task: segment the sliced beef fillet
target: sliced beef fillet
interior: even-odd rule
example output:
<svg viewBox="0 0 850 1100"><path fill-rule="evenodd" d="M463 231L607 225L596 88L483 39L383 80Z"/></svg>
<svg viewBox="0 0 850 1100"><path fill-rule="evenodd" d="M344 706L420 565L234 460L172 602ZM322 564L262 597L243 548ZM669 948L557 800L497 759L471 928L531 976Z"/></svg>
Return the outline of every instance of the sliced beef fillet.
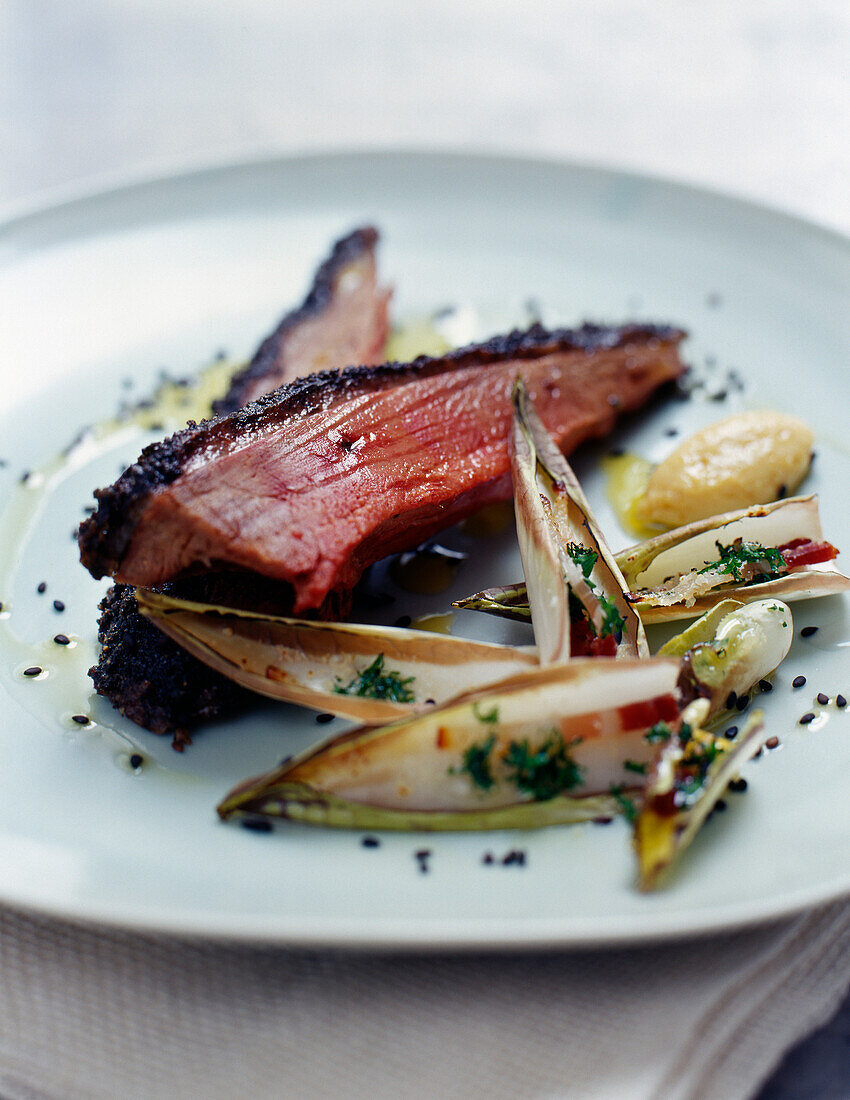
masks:
<svg viewBox="0 0 850 1100"><path fill-rule="evenodd" d="M217 413L227 413L297 377L322 369L381 362L387 334L390 291L379 286L376 253L379 235L375 228L360 227L338 241L317 271L303 305L288 314L262 343L248 366L233 377L228 393L214 405ZM96 690L128 718L155 733L173 735L176 747L184 745L193 726L246 708L255 698L187 653L139 614L132 586L118 584L110 588L102 602L99 624L100 658L90 672ZM213 602L221 592L221 577L184 581L171 588L175 594ZM244 605L260 611L256 596L230 577L226 602L232 606L242 592ZM279 603L265 603L268 611L279 610Z"/></svg>
<svg viewBox="0 0 850 1100"><path fill-rule="evenodd" d="M227 394L214 404L215 413L228 413L297 378L320 371L355 364L369 365L382 362L388 327L388 303L392 291L379 286L375 251L379 236L376 228L362 227L336 242L330 255L317 271L312 285L302 305L285 316L276 329L262 343L251 362L233 378Z"/></svg>
<svg viewBox="0 0 850 1100"><path fill-rule="evenodd" d="M633 325L546 331L540 325L436 358L318 374L289 385L228 416L195 425L148 449L113 486L96 492L99 508L80 528L81 560L96 578L110 573L122 582L151 587L193 572L224 568L244 569L291 585L294 615L321 607L330 594L349 591L367 566L387 554L413 546L482 506L511 496L508 447L511 387L519 373L546 426L565 451L610 431L618 414L641 406L661 384L677 377L684 370L677 351L683 332L671 327Z"/></svg>

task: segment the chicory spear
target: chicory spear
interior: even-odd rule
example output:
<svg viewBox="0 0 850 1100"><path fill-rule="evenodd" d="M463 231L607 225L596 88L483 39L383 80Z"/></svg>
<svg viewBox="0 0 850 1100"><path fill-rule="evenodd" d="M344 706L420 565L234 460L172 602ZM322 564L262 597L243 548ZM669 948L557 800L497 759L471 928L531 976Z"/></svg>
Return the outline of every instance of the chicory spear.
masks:
<svg viewBox="0 0 850 1100"><path fill-rule="evenodd" d="M701 697L709 702L709 715L713 720L747 695L753 686L771 674L786 656L793 639L793 621L790 608L780 600L761 600L745 605L729 600L721 603L663 646L659 655L681 657L680 689L685 697Z"/></svg>
<svg viewBox="0 0 850 1100"><path fill-rule="evenodd" d="M378 729L358 729L332 739L263 776L240 785L218 806L221 817L258 815L340 827L452 830L529 827L568 823L620 812L624 790L639 788L656 745L644 735L658 721L676 725L680 708L675 693L679 661L662 659L603 661L578 657L569 663L538 668L486 692L474 693L427 714Z"/></svg>
<svg viewBox="0 0 850 1100"><path fill-rule="evenodd" d="M729 596L745 601L774 597L790 600L823 596L850 589L850 580L838 571L834 561L838 551L823 539L816 496L809 495L714 516L659 535L616 554L615 559L630 590L630 602L645 624L697 617ZM511 586L487 589L456 602L455 606L528 622L528 598L522 583Z"/></svg>
<svg viewBox="0 0 850 1100"><path fill-rule="evenodd" d="M706 700L697 700L684 710L680 727L657 728L659 750L648 775L641 808L634 823L634 842L639 868L638 886L645 891L653 890L688 846L741 767L761 747L763 728L761 712L754 712L734 741L714 735L701 728L709 708Z"/></svg>
<svg viewBox="0 0 850 1100"><path fill-rule="evenodd" d="M140 612L191 654L246 688L269 697L294 703L366 723L383 723L416 712L467 691L511 677L538 665L534 648L487 644L426 631L302 620L264 615L184 600L139 588L136 593Z"/></svg>
<svg viewBox="0 0 850 1100"><path fill-rule="evenodd" d="M641 621L626 599L627 586L573 471L540 420L527 396L520 378L512 391L513 412L511 458L517 531L531 617L541 665L566 661L572 656L650 656Z"/></svg>

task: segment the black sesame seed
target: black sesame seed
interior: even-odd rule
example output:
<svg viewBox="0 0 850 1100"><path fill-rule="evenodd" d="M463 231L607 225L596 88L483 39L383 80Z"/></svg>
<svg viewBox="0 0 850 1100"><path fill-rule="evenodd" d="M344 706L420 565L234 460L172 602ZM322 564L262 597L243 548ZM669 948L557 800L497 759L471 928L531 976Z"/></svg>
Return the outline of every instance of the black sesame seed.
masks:
<svg viewBox="0 0 850 1100"><path fill-rule="evenodd" d="M818 630L818 626L805 626L800 632L800 637L807 638L813 636Z"/></svg>
<svg viewBox="0 0 850 1100"><path fill-rule="evenodd" d="M735 691L731 691L728 695L726 701L726 710L732 710L736 706L737 698L737 694Z"/></svg>
<svg viewBox="0 0 850 1100"><path fill-rule="evenodd" d="M396 619L394 625L399 628L406 628L410 626L412 622L412 618L408 615L403 615Z"/></svg>
<svg viewBox="0 0 850 1100"><path fill-rule="evenodd" d="M428 705L435 705L435 701L433 698L429 698L425 700L425 704Z"/></svg>
<svg viewBox="0 0 850 1100"><path fill-rule="evenodd" d="M316 723L321 724L326 724L334 720L335 715L328 713L318 713L315 718Z"/></svg>
<svg viewBox="0 0 850 1100"><path fill-rule="evenodd" d="M430 849L420 849L415 852L415 857L418 862L420 873L424 874L429 872L429 867L428 862L432 854Z"/></svg>
<svg viewBox="0 0 850 1100"><path fill-rule="evenodd" d="M727 728L724 733L724 737L730 740L734 739L737 735L739 731L737 726L734 725Z"/></svg>
<svg viewBox="0 0 850 1100"><path fill-rule="evenodd" d="M279 766L284 766L289 763L293 759L293 755L289 754L281 759Z"/></svg>
<svg viewBox="0 0 850 1100"><path fill-rule="evenodd" d="M371 836L364 836L361 841L362 847L372 849L378 848L380 845L380 841L377 837L369 835Z"/></svg>
<svg viewBox="0 0 850 1100"><path fill-rule="evenodd" d="M37 589L37 594L43 594L46 590L47 586L46 582L43 581L38 584Z"/></svg>
<svg viewBox="0 0 850 1100"><path fill-rule="evenodd" d="M246 817L241 819L240 823L242 827L250 831L261 833L268 833L272 831L272 826L270 822L262 818L256 817Z"/></svg>
<svg viewBox="0 0 850 1100"><path fill-rule="evenodd" d="M0 612L2 612L3 608L3 604L4 603L0 602Z"/></svg>
<svg viewBox="0 0 850 1100"><path fill-rule="evenodd" d="M23 471L20 477L20 481L23 485L29 480L30 474L30 470L25 470L27 471Z"/></svg>
<svg viewBox="0 0 850 1100"><path fill-rule="evenodd" d="M676 437L679 433L679 429L675 427L668 427L665 431L665 435L668 437Z"/></svg>
<svg viewBox="0 0 850 1100"><path fill-rule="evenodd" d="M815 714L812 712L808 712L802 716L799 721L799 725L807 725L811 723L815 718Z"/></svg>
<svg viewBox="0 0 850 1100"><path fill-rule="evenodd" d="M144 762L144 758L141 754L135 753L130 756L129 761L131 767L135 769L140 768Z"/></svg>
<svg viewBox="0 0 850 1100"><path fill-rule="evenodd" d="M847 701L845 697L841 694L836 696L836 706L842 709L847 706Z"/></svg>
<svg viewBox="0 0 850 1100"><path fill-rule="evenodd" d="M787 494L787 485L783 484L778 487L776 498L777 500L781 500L785 498Z"/></svg>
<svg viewBox="0 0 850 1100"><path fill-rule="evenodd" d="M780 743L778 736L775 735L768 738L765 742L765 747L772 750L778 747Z"/></svg>
<svg viewBox="0 0 850 1100"><path fill-rule="evenodd" d="M792 687L796 689L803 687L806 683L806 677L802 675L798 675L793 679L792 683Z"/></svg>
<svg viewBox="0 0 850 1100"><path fill-rule="evenodd" d="M55 635L53 639L56 644L62 646L66 646L70 644L70 639L67 635L60 633Z"/></svg>
<svg viewBox="0 0 850 1100"><path fill-rule="evenodd" d="M741 777L730 780L729 786L729 790L738 793L742 793L746 791L748 786L747 780Z"/></svg>
<svg viewBox="0 0 850 1100"><path fill-rule="evenodd" d="M58 612L63 612L65 609L65 603L62 601L57 599L53 601L53 605L54 609Z"/></svg>
<svg viewBox="0 0 850 1100"><path fill-rule="evenodd" d="M728 390L721 390L710 395L710 400L714 402L720 403L726 400L728 396Z"/></svg>
<svg viewBox="0 0 850 1100"><path fill-rule="evenodd" d="M494 862L494 858L491 852L486 852L482 858L482 864L487 865L492 865Z"/></svg>
<svg viewBox="0 0 850 1100"><path fill-rule="evenodd" d="M715 804L714 809L718 812L724 812L727 808L727 802L723 799L719 799Z"/></svg>
<svg viewBox="0 0 850 1100"><path fill-rule="evenodd" d="M829 701L829 697L825 693L819 692L816 697L817 702L821 705L827 705Z"/></svg>
<svg viewBox="0 0 850 1100"><path fill-rule="evenodd" d="M30 666L23 671L23 675L28 677L32 677L40 675L43 671L41 667L37 666Z"/></svg>
<svg viewBox="0 0 850 1100"><path fill-rule="evenodd" d="M771 682L765 679L759 680L759 688L762 693L769 693L773 691L773 686Z"/></svg>
<svg viewBox="0 0 850 1100"><path fill-rule="evenodd" d="M613 823L613 817L601 816L593 819L593 823L599 825L607 825Z"/></svg>
<svg viewBox="0 0 850 1100"><path fill-rule="evenodd" d="M81 714L76 714L72 716L72 721L80 725L88 725L91 720L87 715Z"/></svg>
<svg viewBox="0 0 850 1100"><path fill-rule="evenodd" d="M745 710L749 703L749 695L743 695L739 696L736 702L736 708L739 712Z"/></svg>

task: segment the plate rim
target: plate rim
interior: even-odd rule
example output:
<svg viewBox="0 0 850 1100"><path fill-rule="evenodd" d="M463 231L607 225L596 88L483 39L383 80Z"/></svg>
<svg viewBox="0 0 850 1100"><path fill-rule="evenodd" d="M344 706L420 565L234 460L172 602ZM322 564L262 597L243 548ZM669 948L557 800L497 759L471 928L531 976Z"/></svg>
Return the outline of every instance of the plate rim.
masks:
<svg viewBox="0 0 850 1100"><path fill-rule="evenodd" d="M570 930L554 918L361 918L354 927L344 917L302 918L258 915L210 915L197 909L136 905L96 902L49 903L0 886L0 903L23 913L87 927L235 944L377 951L502 951L583 950L624 948L701 938L792 919L804 911L850 895L850 873L842 880L798 890L763 901L716 905L683 927L677 911L613 917L601 923L597 918L569 918ZM233 179L259 171L282 172L295 167L320 171L347 161L374 165L377 173L393 162L451 163L459 167L490 166L564 172L589 177L596 175L669 191L696 201L718 203L745 216L767 217L797 231L816 236L850 256L850 234L773 205L735 193L655 173L579 159L485 149L402 146L268 154L128 173L108 174L46 190L0 205L0 238L27 222L60 218L104 201L119 202L163 186L191 189L207 181ZM97 228L83 219L70 238L85 241ZM22 254L50 253L51 243L28 243ZM0 261L0 265L13 264L21 252Z"/></svg>
<svg viewBox="0 0 850 1100"><path fill-rule="evenodd" d="M212 159L189 165L178 159L170 166L126 172L101 173L76 181L43 189L0 204L0 235L27 220L58 215L75 207L110 199L128 197L131 193L168 185L191 185L217 176L283 169L291 165L311 165L319 167L325 162L354 161L390 161L395 159L463 162L543 169L558 169L590 176L598 174L669 189L707 201L718 201L752 214L780 219L789 226L818 234L837 246L850 251L850 233L835 226L823 224L804 215L729 189L712 187L687 179L678 179L659 172L624 167L603 161L481 148L458 148L410 144L391 147L373 146L340 147L328 150L260 154L249 157Z"/></svg>

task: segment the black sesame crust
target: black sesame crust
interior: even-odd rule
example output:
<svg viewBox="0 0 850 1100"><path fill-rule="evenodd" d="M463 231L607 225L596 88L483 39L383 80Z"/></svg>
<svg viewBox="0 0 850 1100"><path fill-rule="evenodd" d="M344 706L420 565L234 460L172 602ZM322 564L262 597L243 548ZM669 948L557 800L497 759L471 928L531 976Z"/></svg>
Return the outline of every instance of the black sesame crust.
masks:
<svg viewBox="0 0 850 1100"><path fill-rule="evenodd" d="M296 380L231 413L189 426L167 439L150 445L113 485L96 491L97 511L80 525L78 537L81 561L96 579L116 573L150 493L175 481L190 461L201 458L204 452L219 454L236 440L243 442L288 420L318 413L352 397L449 371L512 360L529 359L560 352L583 351L589 355L597 351L639 344L678 342L686 333L672 326L630 324L616 327L585 324L579 328L548 330L537 324L525 331L514 331L480 344L467 346L438 358L423 356L409 363L388 363L373 367L351 366L339 371L325 371Z"/></svg>
<svg viewBox="0 0 850 1100"><path fill-rule="evenodd" d="M190 732L200 724L244 712L259 702L258 696L243 689L184 650L139 612L133 586L118 584L111 587L100 604L98 640L101 648L98 663L88 671L96 690L128 719L156 734L169 735L179 750L191 742ZM285 613L291 604L290 586L246 573L224 572L188 578L161 586L158 590L184 598L272 614ZM332 619L346 616L349 610L347 603L329 600L320 613Z"/></svg>
<svg viewBox="0 0 850 1100"><path fill-rule="evenodd" d="M233 377L226 395L212 404L215 415L227 415L241 408L259 380L277 375L280 349L285 339L293 329L321 314L332 302L337 277L340 271L367 253L373 253L379 240L378 230L370 226L357 229L335 243L329 256L317 270L313 283L302 305L284 316L275 330L263 341L250 363Z"/></svg>
<svg viewBox="0 0 850 1100"><path fill-rule="evenodd" d="M176 749L190 742L189 731L197 725L247 708L256 698L190 655L140 614L132 586L116 585L109 589L101 603L98 639L101 647L99 662L89 672L97 692L108 699L119 712L132 721L154 733L172 735Z"/></svg>

